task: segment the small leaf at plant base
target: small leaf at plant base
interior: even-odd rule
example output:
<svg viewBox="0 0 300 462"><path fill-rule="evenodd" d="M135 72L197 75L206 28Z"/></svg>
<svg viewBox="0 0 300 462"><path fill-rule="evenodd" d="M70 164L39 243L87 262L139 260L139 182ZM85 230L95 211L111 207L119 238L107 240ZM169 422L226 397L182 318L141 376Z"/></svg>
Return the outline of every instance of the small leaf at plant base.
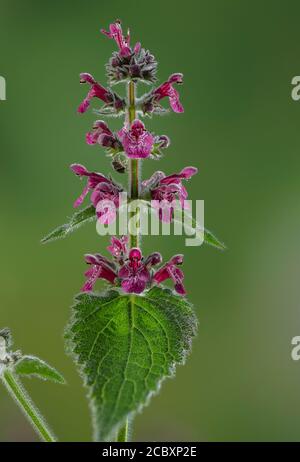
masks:
<svg viewBox="0 0 300 462"><path fill-rule="evenodd" d="M58 239L63 239L69 234L70 234L82 225L96 219L96 215L95 208L92 204L84 209L77 212L73 215L69 222L58 227L41 240L41 243L48 243Z"/></svg>
<svg viewBox="0 0 300 462"><path fill-rule="evenodd" d="M64 384L65 382L63 377L57 370L50 366L44 361L36 357L32 356L23 356L15 365L14 369L17 374L25 376L25 375L30 376L34 376L44 380L47 380Z"/></svg>
<svg viewBox="0 0 300 462"><path fill-rule="evenodd" d="M196 332L197 322L193 309L186 299L173 294L170 290L155 287L142 296L126 295L114 290L101 294L84 293L77 296L72 324L67 328L66 337L70 345L71 352L75 354L75 360L81 371L91 399L96 441L109 441L127 418L132 416L146 404L153 393L157 392L161 383L164 378L174 375L176 364L183 364L191 348L191 341Z"/></svg>

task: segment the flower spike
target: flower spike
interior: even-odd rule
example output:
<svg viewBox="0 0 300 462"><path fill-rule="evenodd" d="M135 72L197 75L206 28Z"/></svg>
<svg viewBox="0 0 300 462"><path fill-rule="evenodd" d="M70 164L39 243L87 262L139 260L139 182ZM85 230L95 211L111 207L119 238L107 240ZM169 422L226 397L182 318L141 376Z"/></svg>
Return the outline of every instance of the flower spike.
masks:
<svg viewBox="0 0 300 462"><path fill-rule="evenodd" d="M152 158L160 159L162 151L170 145L170 139L165 135L156 135L147 130L144 123L138 117L142 111L145 115L166 111L160 103L164 98L168 98L171 109L178 114L184 111L178 92L174 85L183 84L183 73L174 73L163 83L144 95L138 100L133 95L133 103L127 99L123 99L111 90L98 83L91 74L81 73L80 82L90 86L88 94L78 108L78 112L83 113L87 111L93 98L101 99L105 106L97 113L105 115L119 114L133 104L135 117L129 114L123 127L117 131L113 132L104 120L96 120L93 125L93 129L86 134L86 142L90 145L100 145L106 149L107 154L111 156L113 168L121 174L131 167L133 161L141 159ZM183 272L177 267L182 264L183 256L178 254L154 273L153 267L161 263L162 257L157 251L145 258L137 245L130 248L129 236L111 237L111 242L107 249L111 255L112 261L98 254L86 256L86 262L92 266L85 274L88 278L83 290L92 290L97 279L102 278L119 287L126 293L140 294L152 287L154 283L159 284L170 278L174 281L176 291L184 296ZM108 77L111 84L127 81L133 88L137 81L152 83L156 81L157 62L152 54L143 48L139 42L131 47L130 32L123 33L121 21L117 20L107 29L100 29L104 35L115 42L117 47L106 66ZM183 180L187 180L197 173L197 167L186 167L178 173L167 175L160 171L155 172L152 177L139 184L139 198L151 197L153 206L157 209L161 220L169 223L173 218L177 200L182 208L186 208L187 191L183 184ZM74 207L79 207L90 192L90 200L101 223L109 224L115 219L117 210L120 206L120 193L124 190L111 179L100 173L88 171L82 164L72 164L71 169L79 178L87 177L87 182L82 193L74 203Z"/></svg>

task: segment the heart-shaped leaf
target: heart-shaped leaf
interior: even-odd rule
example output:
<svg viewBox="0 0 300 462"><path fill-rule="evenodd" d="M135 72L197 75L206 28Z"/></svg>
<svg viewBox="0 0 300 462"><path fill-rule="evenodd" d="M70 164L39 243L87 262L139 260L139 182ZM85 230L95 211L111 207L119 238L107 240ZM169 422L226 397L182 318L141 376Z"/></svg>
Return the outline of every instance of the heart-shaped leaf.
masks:
<svg viewBox="0 0 300 462"><path fill-rule="evenodd" d="M191 348L191 341L196 332L197 322L193 309L186 299L173 294L170 290L155 287L143 296L123 294L115 290L102 294L81 294L76 297L73 320L66 332L66 337L69 343L71 352L75 354L75 360L81 371L91 399L96 441L110 441L127 418L132 416L146 404L153 393L157 392L163 379L174 374L176 364L183 364Z"/></svg>

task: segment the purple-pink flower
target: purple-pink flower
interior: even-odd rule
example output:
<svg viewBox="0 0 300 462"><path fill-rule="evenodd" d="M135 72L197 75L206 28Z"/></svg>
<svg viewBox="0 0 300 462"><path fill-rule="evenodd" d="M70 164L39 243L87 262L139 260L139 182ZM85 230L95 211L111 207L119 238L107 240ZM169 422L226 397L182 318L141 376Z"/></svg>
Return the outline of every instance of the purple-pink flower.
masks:
<svg viewBox="0 0 300 462"><path fill-rule="evenodd" d="M102 138L106 136L113 137L113 134L109 128L106 122L105 122L101 120L97 120L96 122L95 120L93 127L93 131L87 133L86 138L87 144L93 145L94 144L98 143L102 146Z"/></svg>
<svg viewBox="0 0 300 462"><path fill-rule="evenodd" d="M124 37L121 25L121 21L118 20L114 23L110 24L109 31L104 30L106 29L101 29L101 32L108 37L112 39L117 43L119 50L119 54L123 57L127 57L134 53L138 54L141 48L141 44L139 42L135 45L133 51L130 47L130 34L129 29L126 37Z"/></svg>
<svg viewBox="0 0 300 462"><path fill-rule="evenodd" d="M186 167L178 174L174 174L167 176L162 172L159 171L154 173L150 179L143 182L141 187L145 191L149 191L154 202L154 206L158 209L160 218L163 221L167 222L171 221L173 217L174 207L173 205L174 201L179 200L182 208L186 207L185 200L187 199L188 195L186 188L182 185L182 180L187 180L197 173L198 169L194 167Z"/></svg>
<svg viewBox="0 0 300 462"><path fill-rule="evenodd" d="M128 241L128 236L123 236L119 238L115 237L111 237L111 245L107 248L114 258L114 262L111 261L99 254L92 255L88 253L85 257L86 262L92 266L84 275L88 278L82 289L84 291L92 291L97 279L104 279L112 284L116 285L118 279L124 292L129 293L134 293L139 294L143 292L150 283L152 279L152 273L151 268L161 262L161 255L156 252L144 259L139 248L132 248L129 252L127 247Z"/></svg>
<svg viewBox="0 0 300 462"><path fill-rule="evenodd" d="M116 151L122 151L123 148L121 143L115 134L110 130L108 126L105 122L101 120L97 120L94 124L93 131L87 133L86 140L87 144L91 145L98 144L106 148L110 148Z"/></svg>
<svg viewBox="0 0 300 462"><path fill-rule="evenodd" d="M146 158L150 156L154 141L154 138L151 133L146 130L144 124L139 120L135 120L129 129L125 127L118 132L118 136L122 142L124 150L129 158Z"/></svg>
<svg viewBox="0 0 300 462"><path fill-rule="evenodd" d="M155 272L153 279L157 284L161 284L163 282L168 279L172 279L174 283L174 287L177 293L181 295L185 295L186 293L183 283L184 275L182 270L177 266L183 264L183 255L176 255L171 258L169 262L168 262Z"/></svg>
<svg viewBox="0 0 300 462"><path fill-rule="evenodd" d="M143 102L143 110L145 113L149 112L151 113L163 98L168 97L170 105L173 111L177 113L181 113L185 111L180 101L178 91L172 86L176 83L179 84L183 84L183 74L179 73L171 75L168 80L155 89L150 92L145 98Z"/></svg>
<svg viewBox="0 0 300 462"><path fill-rule="evenodd" d="M156 82L157 62L155 57L138 42L132 47L130 43L130 32L123 34L121 23L119 19L110 25L108 30L100 29L103 34L116 42L117 46L106 66L109 87L105 88L88 73L80 73L80 82L89 86L87 95L78 108L78 113L86 113L94 97L105 103L98 113L104 115L117 115L128 110L131 102L137 113L149 114L166 112L161 102L164 98L168 98L170 107L176 113L184 112L176 86L183 83L183 75L179 73L172 74L169 79L139 98L130 101L126 98L122 98L111 90L110 86L122 82L128 82L132 87L140 81L151 83ZM128 236L117 237L113 236L107 250L111 255L109 259L99 254L85 256L85 261L91 267L84 273L87 279L82 289L84 291L92 291L97 279L103 279L126 293L140 294L157 284L161 284L169 278L174 282L176 292L182 296L186 293L183 283L184 275L179 267L183 262L183 255L175 255L155 272L154 267L162 262L161 253L155 252L145 258L140 248L136 247L130 248ZM170 145L168 136L151 134L140 119L131 121L126 120L122 129L113 132L104 120L97 120L90 131L86 135L86 142L90 145L100 144L112 158L112 165L117 172L124 172L131 165L128 159L158 158L162 156L162 151ZM152 199L151 206L156 208L161 220L169 222L174 218L174 213L179 204L180 209L188 207L187 200L188 194L182 180L187 180L197 173L197 167L186 167L181 172L167 176L164 172L156 171L151 178L142 183L138 195L140 199ZM100 173L88 171L83 165L73 164L70 169L81 178L86 177L86 184L81 194L74 203L74 207L79 207L90 192L90 200L95 210L96 215L102 224L108 224L116 219L116 212L121 206L122 188L111 179Z"/></svg>
<svg viewBox="0 0 300 462"><path fill-rule="evenodd" d="M72 171L79 177L87 177L88 179L87 183L82 193L74 204L75 208L81 205L83 201L89 192L92 191L91 197L91 201L96 210L96 213L101 223L108 224L115 220L116 212L120 205L119 193L123 190L111 180L99 173L94 172L90 172L83 166L79 164L72 164L71 167Z"/></svg>
<svg viewBox="0 0 300 462"><path fill-rule="evenodd" d="M117 278L117 274L115 270L115 265L106 258L99 254L92 255L90 254L85 255L85 262L92 266L85 272L85 276L88 278L81 290L84 292L92 291L97 279L104 279L112 284L114 283L116 278Z"/></svg>
<svg viewBox="0 0 300 462"><path fill-rule="evenodd" d="M101 29L102 33L115 41L118 47L118 51L114 51L106 66L107 75L110 83L113 85L120 82L129 81L135 82L139 80L152 83L156 81L157 62L154 56L149 51L142 48L139 42L132 48L130 45L130 34L128 29L127 36L123 35L121 24L119 20L114 23L110 24L108 31Z"/></svg>
<svg viewBox="0 0 300 462"><path fill-rule="evenodd" d="M94 78L91 74L87 73L80 73L80 83L86 83L90 85L90 89L86 97L82 102L78 108L78 112L82 113L86 112L90 105L91 100L95 97L103 101L107 105L113 107L117 112L125 108L125 101L117 95L111 91L100 85Z"/></svg>
<svg viewBox="0 0 300 462"><path fill-rule="evenodd" d="M119 238L117 238L113 236L111 239L111 244L107 248L107 249L118 263L121 265L123 264L128 252L127 245L129 240L128 236L123 236Z"/></svg>
<svg viewBox="0 0 300 462"><path fill-rule="evenodd" d="M103 279L116 286L121 285L123 292L141 294L145 290L154 284L160 284L170 278L174 283L176 292L184 296L186 292L183 283L184 276L182 270L177 267L183 264L183 255L175 255L171 259L154 273L153 267L161 263L162 258L160 253L155 252L144 258L139 248L132 248L128 251L128 236L123 236L119 238L115 237L111 237L111 243L108 249L112 256L114 261L111 261L99 254L92 255L90 254L85 255L85 261L92 267L84 274L88 278L82 289L84 291L92 291L97 279Z"/></svg>
<svg viewBox="0 0 300 462"><path fill-rule="evenodd" d="M165 97L169 97L170 105L174 112L180 113L184 112L183 107L179 100L179 94L177 90L173 86L174 83L181 84L183 83L183 76L181 73L177 73L170 76L168 80L155 89L153 93L155 101L159 101Z"/></svg>
<svg viewBox="0 0 300 462"><path fill-rule="evenodd" d="M121 280L121 285L123 290L127 293L134 293L139 294L143 292L150 281L151 277L150 269L161 261L161 255L158 253L154 253L149 256L146 260L143 259L142 254L140 249L136 248L132 248L129 253L128 259L124 264L119 271L118 275Z"/></svg>

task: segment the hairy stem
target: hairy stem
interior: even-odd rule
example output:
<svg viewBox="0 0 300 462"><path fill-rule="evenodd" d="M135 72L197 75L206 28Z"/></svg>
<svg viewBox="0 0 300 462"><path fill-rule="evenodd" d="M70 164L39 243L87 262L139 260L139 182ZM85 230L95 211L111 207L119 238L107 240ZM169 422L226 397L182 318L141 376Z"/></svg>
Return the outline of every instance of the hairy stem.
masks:
<svg viewBox="0 0 300 462"><path fill-rule="evenodd" d="M15 400L30 422L43 441L48 442L55 442L56 439L47 426L39 411L36 408L29 397L27 393L23 388L11 370L5 370L1 376L1 378L8 391L12 396Z"/></svg>
<svg viewBox="0 0 300 462"><path fill-rule="evenodd" d="M130 159L129 166L129 178L130 200L136 200L139 198L140 178L140 159ZM128 113L127 115L129 127L137 117L136 110L136 100L135 102L136 94L136 85L134 82L130 81L128 85ZM139 234L137 231L136 235L130 234L130 247L139 247Z"/></svg>
<svg viewBox="0 0 300 462"><path fill-rule="evenodd" d="M130 201L133 201L139 199L140 187L140 164L141 160L137 159L130 159L129 164L129 181ZM133 121L137 118L136 107L136 85L132 80L128 84L128 97L127 120L129 129ZM125 425L119 430L116 441L119 442L127 442L129 438L129 430L130 424L128 418ZM129 238L130 248L139 247L140 243L139 232L138 228L136 233L137 234L129 233ZM129 217L132 218L135 214L134 212L129 214ZM137 220L137 229L139 226L139 220Z"/></svg>

